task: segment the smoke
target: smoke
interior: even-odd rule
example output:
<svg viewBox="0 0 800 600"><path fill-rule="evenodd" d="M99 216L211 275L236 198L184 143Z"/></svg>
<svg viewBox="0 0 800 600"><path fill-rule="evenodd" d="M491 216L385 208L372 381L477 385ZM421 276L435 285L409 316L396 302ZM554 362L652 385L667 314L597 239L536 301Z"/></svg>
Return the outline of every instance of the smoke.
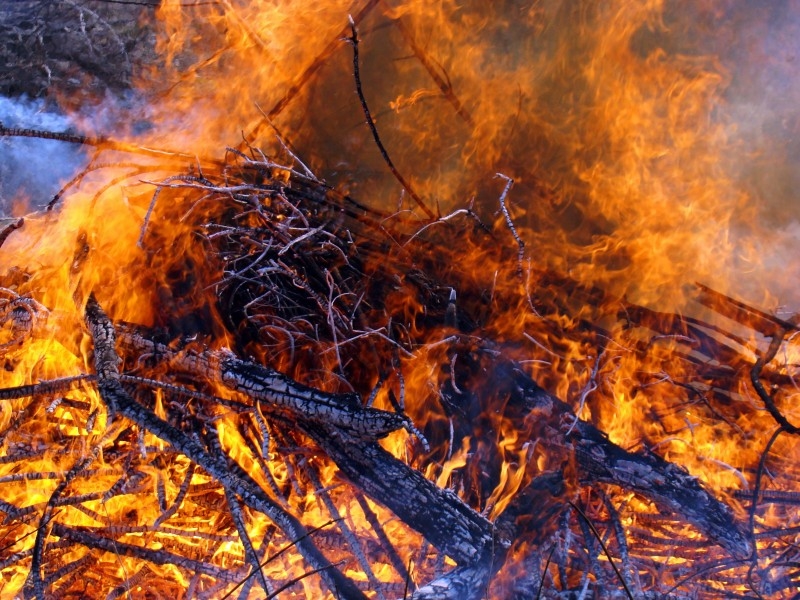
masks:
<svg viewBox="0 0 800 600"><path fill-rule="evenodd" d="M741 227L731 232L742 249L742 262L757 265L749 276L743 276L741 294L769 306L785 306L788 314L800 309L800 290L797 285L798 268L796 258L800 242L800 204L797 199L800 188L800 3L783 0L769 3L749 2L732 5L726 19L731 26L729 35L713 38L718 53L731 78L724 97L724 110L730 123L731 149L726 170L758 208L759 219L748 227Z"/></svg>
<svg viewBox="0 0 800 600"><path fill-rule="evenodd" d="M729 25L729 34L714 38L721 61L729 73L730 83L724 97L726 110L731 126L731 139L738 144L730 156L730 171L764 207L763 216L768 223L775 225L800 218L794 197L800 183L800 76L800 3L776 2L767 4L744 3L726 17Z"/></svg>
<svg viewBox="0 0 800 600"><path fill-rule="evenodd" d="M43 208L59 190L62 184L77 172L86 162L85 152L78 146L59 141L19 137L0 137L0 217L23 214ZM24 98L13 99L0 96L0 121L5 127L35 129L53 132L65 132L70 130L72 123L67 117L47 110L43 101Z"/></svg>

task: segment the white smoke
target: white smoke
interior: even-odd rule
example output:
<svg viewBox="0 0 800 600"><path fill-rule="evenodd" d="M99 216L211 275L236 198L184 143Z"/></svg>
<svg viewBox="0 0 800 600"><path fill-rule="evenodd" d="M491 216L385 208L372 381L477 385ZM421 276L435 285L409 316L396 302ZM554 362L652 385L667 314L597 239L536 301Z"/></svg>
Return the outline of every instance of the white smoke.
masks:
<svg viewBox="0 0 800 600"><path fill-rule="evenodd" d="M85 152L80 146L60 141L23 137L1 137L0 142L0 216L10 216L11 212L24 213L43 208L59 190L62 184L75 174L86 162ZM65 116L46 110L43 101L24 98L13 99L0 96L0 121L7 128L35 129L52 132L65 132L70 130L71 121Z"/></svg>

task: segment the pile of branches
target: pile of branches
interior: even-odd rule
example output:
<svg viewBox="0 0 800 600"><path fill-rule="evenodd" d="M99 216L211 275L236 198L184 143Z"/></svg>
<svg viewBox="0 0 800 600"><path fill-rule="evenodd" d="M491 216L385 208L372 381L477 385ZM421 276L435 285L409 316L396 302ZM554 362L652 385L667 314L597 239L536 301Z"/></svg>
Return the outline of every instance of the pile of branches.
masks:
<svg viewBox="0 0 800 600"><path fill-rule="evenodd" d="M4 539L0 567L10 586L23 577L26 597L120 597L144 589L193 597L278 596L283 592L328 593L340 598L584 597L752 597L787 594L798 585L795 522L778 531L758 526L768 511L792 511L797 494L761 489L762 478L782 468L768 450L780 437L798 433L778 407L794 381L787 369L766 369L795 325L700 289L699 299L773 340L767 352L751 365L743 350L750 342L700 321L647 311L552 273L534 273L542 294L482 282L457 263L460 248L479 248L501 269L499 276L516 281L522 266L505 226L519 239L508 213L497 228L488 226L471 207L423 222L370 209L333 190L297 161L287 167L253 149L229 152L227 161L157 181L139 241L144 253L142 281L153 285L155 324L116 322L101 289L75 293L84 322L58 320L36 299L23 268L3 276L2 313L6 370L13 372L22 349L54 335L81 355L74 331L87 332L91 365L80 373L1 390L0 398L18 403L0 432L7 475L1 478ZM778 428L758 464L738 469L752 489L724 501L688 473L648 449L624 450L577 413L593 390L603 389L603 364L624 351L646 355L664 336L681 342L669 356L695 377L671 382L666 359L664 380L675 387L676 403L736 428L732 402L744 380L756 392L752 410L768 409ZM551 360L569 340L596 349L566 403L545 388L566 375L566 363ZM527 305L541 328L510 342L492 338L491 321L498 306ZM563 320L564 296L614 314L635 334L618 344L595 322ZM498 497L506 454L498 447L500 438L513 439L519 459L517 491ZM427 398L406 398L406 379L420 363L429 368ZM159 251L180 222L186 227L175 244L188 250L167 258ZM25 486L51 479L47 499L30 504ZM77 275L92 253L91 244L79 240L72 264ZM403 430L404 457L381 441ZM550 372L541 387L532 368L549 359ZM647 395L652 373L634 385ZM500 422L510 424L514 435L496 430ZM736 515L729 504L735 500L747 508ZM46 459L59 470L37 468Z"/></svg>

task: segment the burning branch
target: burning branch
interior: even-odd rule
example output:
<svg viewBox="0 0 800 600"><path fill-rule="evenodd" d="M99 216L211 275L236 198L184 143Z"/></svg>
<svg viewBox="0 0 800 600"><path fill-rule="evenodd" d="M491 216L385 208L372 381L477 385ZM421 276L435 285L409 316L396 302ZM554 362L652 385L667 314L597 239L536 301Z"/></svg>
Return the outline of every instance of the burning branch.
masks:
<svg viewBox="0 0 800 600"><path fill-rule="evenodd" d="M86 318L95 346L95 366L98 377L98 389L111 415L119 413L144 429L166 441L217 479L229 493L234 493L244 502L268 516L290 537L296 539L297 548L312 567L319 570L321 575L331 590L345 598L363 598L363 594L329 562L307 538L307 532L298 520L286 512L277 504L238 466L206 452L199 442L159 418L131 398L120 383L118 366L121 361L115 350L116 335L113 325L94 298L90 297L86 307Z"/></svg>
<svg viewBox="0 0 800 600"><path fill-rule="evenodd" d="M359 40L355 20L350 16L350 22L351 36L346 40L353 46L353 70L357 93L368 125L372 134L374 140L384 160L395 178L408 193L428 218L432 220L436 218L434 214L429 209L407 181L399 172L395 166L381 140L364 95L360 76L359 55Z"/></svg>
<svg viewBox="0 0 800 600"><path fill-rule="evenodd" d="M670 358L692 367L693 381L656 368L639 374L626 393L648 394L665 386L676 403L692 403L725 426L736 425L715 399L736 397L736 369L770 385L793 385L767 366L783 342L775 341L753 371L738 348L745 340L691 318L650 312L549 272L542 275L541 313L512 344L490 328L485 301L529 306L516 285L475 284L470 268L458 269L444 250L458 243L497 253L498 280L515 281L513 266L524 247L504 203L512 182L508 178L499 203L518 248L498 247L470 206L419 228L399 221L390 232L384 219L281 160L231 151L232 163L202 172L168 176L140 206L147 230L135 268L138 284L154 287L155 314L146 325L112 321L83 277L99 250L83 232L68 274L69 299L87 297L83 321L91 339L76 341L69 317L35 299L38 288L18 273L5 276L0 301L4 358L12 371L25 347L53 337L82 358L72 372L35 382L40 367L26 367L25 383L0 390L0 400L22 404L0 436L7 449L1 461L20 465L48 456L40 446L16 447L38 425L51 431L50 443L80 450L74 463L9 473L0 485L52 480L52 492L30 505L14 495L0 503L15 542L4 551L2 567L24 571L26 594L38 597L73 590L94 556L113 555L119 563L108 583L88 582L86 588L118 595L151 579L187 592L218 596L256 587L267 596L319 579L331 594L344 598L388 597L413 589L413 598L479 598L516 573L514 593L533 599L536 589L623 594L730 584L765 536L791 544L791 533L755 531L766 502L794 502L760 489L767 453L756 471L756 495L732 496L752 500L749 531L722 495L654 451L670 442L642 443L639 452L615 443L596 425L597 399L608 397L619 362L675 344ZM626 336L585 320L566 326L561 301L545 294L553 285L639 336ZM792 585L793 576L770 564L749 584L753 590ZM159 253L168 229L180 227L181 252ZM277 564L291 545L303 560L290 569ZM431 227L463 214L471 228ZM313 533L323 518L335 521L335 531ZM564 400L551 391L563 379L571 383ZM731 367L709 365L707 354L722 356ZM736 465L740 480L747 484L752 471ZM420 363L427 369L423 384L413 377ZM152 505L140 514L121 505ZM689 531L704 541L679 539Z"/></svg>

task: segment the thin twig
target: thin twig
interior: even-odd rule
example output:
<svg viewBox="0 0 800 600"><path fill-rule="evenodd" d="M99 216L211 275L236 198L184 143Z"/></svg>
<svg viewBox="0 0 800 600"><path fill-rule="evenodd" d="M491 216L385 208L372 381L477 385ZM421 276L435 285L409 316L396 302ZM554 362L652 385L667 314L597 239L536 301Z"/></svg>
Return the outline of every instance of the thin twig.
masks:
<svg viewBox="0 0 800 600"><path fill-rule="evenodd" d="M307 461L301 461L306 473L314 487L316 497L320 499L328 511L332 520L336 521L340 530L359 565L374 589L378 598L384 600L384 597L380 590L380 583L375 575L367 558L363 551L360 541L340 513L327 490L322 485L314 466Z"/></svg>
<svg viewBox="0 0 800 600"><path fill-rule="evenodd" d="M367 123L376 144L385 162L396 179L426 215L430 219L436 218L433 212L428 208L420 197L397 169L394 164L381 140L366 100L362 87L359 62L359 40L355 21L351 15L349 19L350 23L351 35L347 40L353 47L353 66L356 89Z"/></svg>
<svg viewBox="0 0 800 600"><path fill-rule="evenodd" d="M794 435L800 434L800 428L789 422L776 406L774 398L765 388L760 379L761 373L765 365L772 361L781 345L785 335L785 330L781 330L773 335L772 339L766 353L758 358L750 371L750 380L759 397L764 403L766 409L779 425L785 432Z"/></svg>
<svg viewBox="0 0 800 600"><path fill-rule="evenodd" d="M323 524L310 530L303 535L302 538L298 538L287 544L276 553L260 564L261 569L274 560L275 560L305 538L331 525L337 521L331 520ZM219 599L221 600L226 600L238 589L242 586L255 575L255 571L251 571L244 579L240 581L230 590L226 594Z"/></svg>
<svg viewBox="0 0 800 600"><path fill-rule="evenodd" d="M518 276L522 279L523 271L523 266L525 244L519 235L511 217L508 209L506 205L506 199L514 183L513 179L501 173L497 173L495 177L505 180L506 184L499 198L500 209L506 221L507 226L518 245Z"/></svg>
<svg viewBox="0 0 800 600"><path fill-rule="evenodd" d="M567 501L578 513L590 528L601 546L612 567L620 581L629 600L634 600L634 597L627 585L626 581L622 574L619 570L609 552L603 540L601 535L586 514L572 501Z"/></svg>
<svg viewBox="0 0 800 600"><path fill-rule="evenodd" d="M267 113L268 120L274 121L292 101L314 75L336 51L340 46L340 42L347 34L349 26L345 26L325 47L314 59L311 63L296 79L283 96L273 106ZM359 23L366 18L379 2L379 0L368 0L364 5L355 15L354 19L355 23ZM245 135L245 145L258 138L265 122L260 122L255 128Z"/></svg>
<svg viewBox="0 0 800 600"><path fill-rule="evenodd" d="M95 137L73 134L21 128L7 128L0 121L0 137L23 137L54 140L68 143L91 146L106 149L157 157L161 159L170 158L185 160L197 160L195 155L163 149L151 148L104 137ZM203 159L203 163L219 164L219 160L211 159Z"/></svg>
<svg viewBox="0 0 800 600"><path fill-rule="evenodd" d="M11 223L4 227L0 233L0 248L12 233L23 226L24 222L24 218L19 218L19 219Z"/></svg>
<svg viewBox="0 0 800 600"><path fill-rule="evenodd" d="M434 61L427 56L423 48L417 44L412 34L406 26L402 18L398 17L393 22L411 49L414 54L437 85L446 99L450 102L456 112L467 125L474 128L475 124L473 118L460 101L453 90L452 83L441 65L436 64L441 72L441 76L434 67Z"/></svg>

